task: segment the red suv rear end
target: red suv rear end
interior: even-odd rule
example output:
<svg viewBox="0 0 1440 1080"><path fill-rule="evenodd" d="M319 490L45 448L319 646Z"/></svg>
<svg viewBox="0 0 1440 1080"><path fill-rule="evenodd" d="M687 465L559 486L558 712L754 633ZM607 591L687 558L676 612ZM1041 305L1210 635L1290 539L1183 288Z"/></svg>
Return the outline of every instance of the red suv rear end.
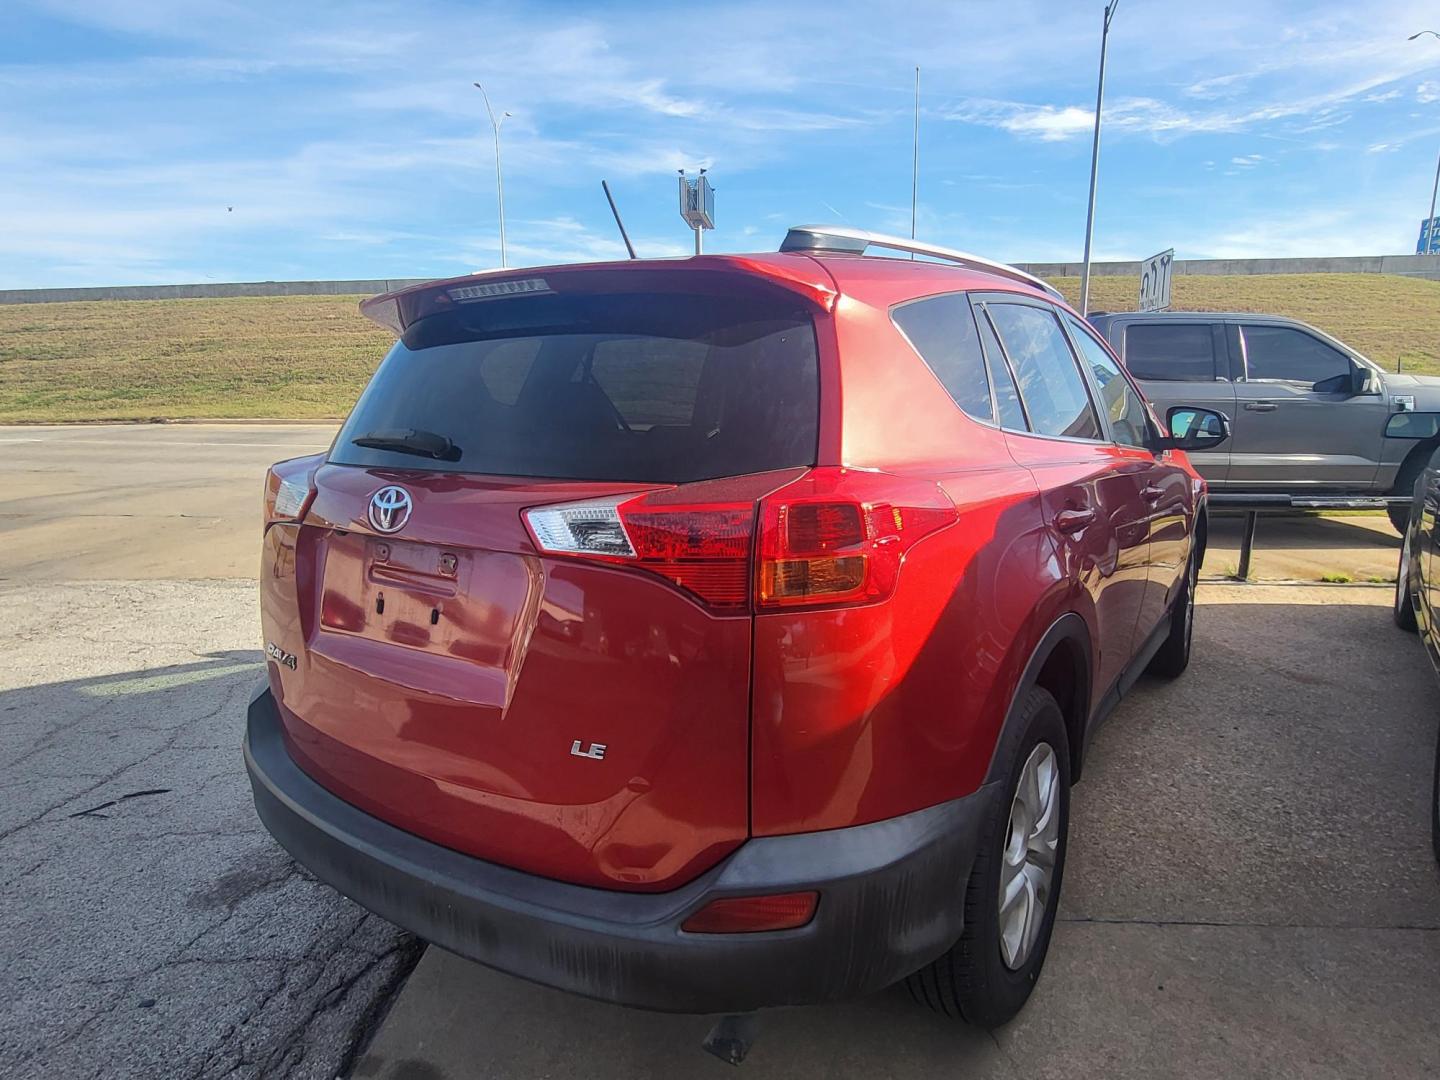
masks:
<svg viewBox="0 0 1440 1080"><path fill-rule="evenodd" d="M261 593L269 677L251 702L245 754L261 818L280 842L323 881L431 941L496 968L593 997L670 1011L731 1013L852 996L905 979L929 1002L983 1024L1002 1023L1022 1005L1045 957L1063 870L1068 793L1094 726L1148 663L1177 674L1188 658L1194 583L1204 537L1203 485L1101 340L1033 278L971 258L943 264L862 256L872 237L801 228L778 254L530 269L437 282L366 301L362 310L400 335L327 454L277 464L268 478Z"/></svg>

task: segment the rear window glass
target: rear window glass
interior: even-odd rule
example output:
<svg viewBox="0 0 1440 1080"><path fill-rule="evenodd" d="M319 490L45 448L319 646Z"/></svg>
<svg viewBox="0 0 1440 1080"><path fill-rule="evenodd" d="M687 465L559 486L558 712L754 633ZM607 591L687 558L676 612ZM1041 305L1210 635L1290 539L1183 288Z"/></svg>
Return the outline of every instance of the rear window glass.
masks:
<svg viewBox="0 0 1440 1080"><path fill-rule="evenodd" d="M1125 331L1125 365L1135 378L1142 380L1213 382L1216 374L1214 336L1209 324L1139 324L1129 326Z"/></svg>
<svg viewBox="0 0 1440 1080"><path fill-rule="evenodd" d="M916 351L939 380L956 404L971 417L988 422L993 420L990 391L976 326L967 295L955 293L909 302L895 309L892 318Z"/></svg>
<svg viewBox="0 0 1440 1080"><path fill-rule="evenodd" d="M818 379L812 318L781 301L720 295L625 293L510 298L467 305L453 313L433 316L410 328L381 365L338 436L330 461L342 464L550 478L676 483L814 464L818 421ZM358 437L411 430L447 437L455 447L446 460L353 444Z"/></svg>

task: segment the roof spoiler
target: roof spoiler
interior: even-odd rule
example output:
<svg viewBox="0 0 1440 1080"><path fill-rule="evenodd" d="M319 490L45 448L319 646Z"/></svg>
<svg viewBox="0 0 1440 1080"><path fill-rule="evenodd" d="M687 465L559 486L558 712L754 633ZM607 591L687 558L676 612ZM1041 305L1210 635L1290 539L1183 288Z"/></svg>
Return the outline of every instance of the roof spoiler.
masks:
<svg viewBox="0 0 1440 1080"><path fill-rule="evenodd" d="M833 310L837 292L827 272L811 262L808 268L789 266L771 256L712 255L672 260L644 260L497 270L422 283L362 300L359 306L363 315L399 336L420 319L461 305L498 297L571 291L592 291L600 281L611 287L660 288L669 291L692 274L697 282L708 276L730 275L746 278L770 288L779 288L824 311Z"/></svg>
<svg viewBox="0 0 1440 1080"><path fill-rule="evenodd" d="M924 256L992 274L1031 286L1057 299L1064 299L1059 291L1041 279L1015 267L962 251L929 244L910 239L839 226L823 225L798 225L790 228L780 248L782 252L831 252L862 255L871 247Z"/></svg>

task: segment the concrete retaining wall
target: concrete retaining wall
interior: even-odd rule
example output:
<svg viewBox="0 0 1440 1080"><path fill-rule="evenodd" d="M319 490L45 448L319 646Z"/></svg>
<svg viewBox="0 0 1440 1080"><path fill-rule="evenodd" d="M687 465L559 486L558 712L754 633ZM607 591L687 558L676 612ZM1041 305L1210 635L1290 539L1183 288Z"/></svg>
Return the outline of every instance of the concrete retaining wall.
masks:
<svg viewBox="0 0 1440 1080"><path fill-rule="evenodd" d="M1175 260L1173 274L1228 275L1338 273L1376 273L1418 277L1430 280L1440 280L1440 255L1405 255L1395 256L1323 257L1271 259L1227 259ZM1080 277L1081 262L1062 263L1021 263L1020 268L1041 277ZM1093 276L1139 276L1140 261L1094 263L1091 268Z"/></svg>
<svg viewBox="0 0 1440 1080"><path fill-rule="evenodd" d="M0 304L119 300L151 300L185 298L257 297L298 295L373 295L432 279L414 278L335 281L297 281L234 283L218 283L21 290L0 290Z"/></svg>
<svg viewBox="0 0 1440 1080"><path fill-rule="evenodd" d="M139 300L306 295L373 295L432 279L413 278L334 281L298 281L192 284L20 290L0 290L0 304L109 300ZM1222 275L1338 273L1372 273L1402 275L1440 281L1440 255L1409 255L1318 258L1176 260L1173 271L1175 275L1197 274ZM1044 278L1081 276L1081 263L1021 263L1020 268ZM1139 261L1093 263L1091 273L1097 276L1139 276Z"/></svg>

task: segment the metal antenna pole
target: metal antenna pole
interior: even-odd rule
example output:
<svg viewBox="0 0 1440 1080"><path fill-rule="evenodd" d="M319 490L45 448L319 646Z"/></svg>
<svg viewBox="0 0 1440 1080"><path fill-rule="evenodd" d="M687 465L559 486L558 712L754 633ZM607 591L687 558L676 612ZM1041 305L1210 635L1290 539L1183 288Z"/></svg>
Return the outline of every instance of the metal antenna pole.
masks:
<svg viewBox="0 0 1440 1080"><path fill-rule="evenodd" d="M910 236L912 240L916 238L918 191L919 124L920 120L920 66L915 67L914 120L912 147L912 207Z"/></svg>
<svg viewBox="0 0 1440 1080"><path fill-rule="evenodd" d="M636 259L637 255L624 226L619 212L608 185L608 181L602 179L602 187L628 253L630 259Z"/></svg>
<svg viewBox="0 0 1440 1080"><path fill-rule="evenodd" d="M1082 272L1080 307L1082 316L1087 315L1094 219L1097 186L1106 59L1110 24L1119 0L1110 0L1104 11L1101 48L1092 152L1092 158Z"/></svg>
<svg viewBox="0 0 1440 1080"><path fill-rule="evenodd" d="M500 127L504 118L509 117L511 113L505 112L498 122L489 102L487 93L479 81L473 84L482 94L493 130L496 161L500 256L502 269L508 267L507 259L503 189L503 176L501 158Z"/></svg>

